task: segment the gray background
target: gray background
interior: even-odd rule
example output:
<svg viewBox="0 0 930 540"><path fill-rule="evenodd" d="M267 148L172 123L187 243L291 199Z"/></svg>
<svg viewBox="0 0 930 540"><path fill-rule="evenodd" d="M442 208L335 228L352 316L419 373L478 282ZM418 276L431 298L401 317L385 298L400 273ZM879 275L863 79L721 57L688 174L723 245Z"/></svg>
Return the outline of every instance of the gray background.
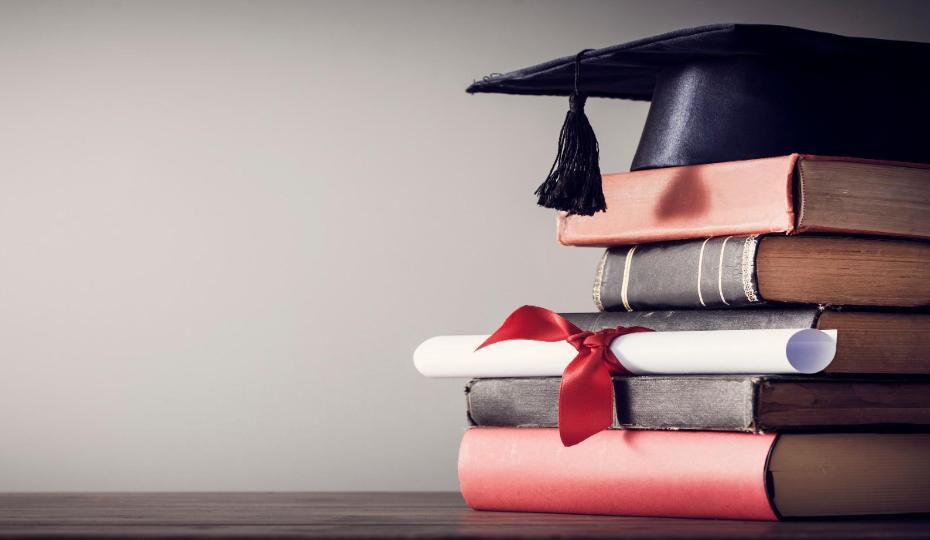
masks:
<svg viewBox="0 0 930 540"><path fill-rule="evenodd" d="M731 21L778 23L867 36L930 41L928 2L639 2L350 3L278 2L3 2L0 13L0 490L256 490L455 489L456 448L464 425L462 381L425 380L412 369L411 352L420 341L435 334L488 332L513 308L527 302L564 310L591 310L591 282L599 251L557 246L552 213L535 207L532 192L549 168L567 99L466 95L463 90L472 79L576 52L693 25ZM604 171L624 170L631 159L647 107L640 103L591 101L588 112L600 138Z"/></svg>

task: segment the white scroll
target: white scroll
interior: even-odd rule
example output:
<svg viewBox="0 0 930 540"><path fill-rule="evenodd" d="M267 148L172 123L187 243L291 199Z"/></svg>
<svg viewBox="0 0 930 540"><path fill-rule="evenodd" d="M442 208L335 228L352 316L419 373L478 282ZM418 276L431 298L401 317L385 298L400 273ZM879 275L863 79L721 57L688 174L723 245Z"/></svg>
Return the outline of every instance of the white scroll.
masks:
<svg viewBox="0 0 930 540"><path fill-rule="evenodd" d="M747 374L810 374L824 370L833 359L836 350L837 330L781 329L649 332L627 334L612 340L611 350L627 370L636 375ZM479 351L475 350L488 336L441 336L427 339L414 351L414 363L419 372L428 377L512 377L559 376L578 352L567 342L542 342L522 340L495 343Z"/></svg>

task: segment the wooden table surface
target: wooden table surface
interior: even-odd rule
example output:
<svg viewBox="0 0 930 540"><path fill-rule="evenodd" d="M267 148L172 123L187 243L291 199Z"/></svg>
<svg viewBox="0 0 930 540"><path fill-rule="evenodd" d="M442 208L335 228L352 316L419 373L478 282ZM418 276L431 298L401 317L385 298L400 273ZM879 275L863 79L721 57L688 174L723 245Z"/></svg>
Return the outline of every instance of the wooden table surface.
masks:
<svg viewBox="0 0 930 540"><path fill-rule="evenodd" d="M482 512L468 510L458 493L204 493L0 494L0 538L23 537L186 537L435 538L496 538L513 537L540 538L824 538L849 539L872 538L930 538L930 517L802 521L774 523L729 521Z"/></svg>

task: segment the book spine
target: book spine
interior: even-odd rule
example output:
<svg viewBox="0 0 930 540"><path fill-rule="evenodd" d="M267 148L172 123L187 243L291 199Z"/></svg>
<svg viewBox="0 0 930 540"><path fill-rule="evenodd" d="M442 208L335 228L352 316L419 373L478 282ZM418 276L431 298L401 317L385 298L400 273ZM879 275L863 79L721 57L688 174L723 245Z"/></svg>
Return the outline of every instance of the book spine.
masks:
<svg viewBox="0 0 930 540"><path fill-rule="evenodd" d="M818 307L800 307L796 308L689 310L659 311L624 311L560 314L581 329L595 332L606 328L638 326L646 327L658 331L697 331L720 330L770 329L813 328L818 322L821 311Z"/></svg>
<svg viewBox="0 0 930 540"><path fill-rule="evenodd" d="M478 510L571 513L665 517L777 520L765 488L766 461L776 436L712 432L604 431L575 446L564 448L555 429L472 428L465 433L460 447L458 473L462 494L468 505Z"/></svg>
<svg viewBox="0 0 930 540"><path fill-rule="evenodd" d="M678 308L726 308L759 305L763 300L759 294L755 265L758 242L757 235L707 238L703 240L638 245L607 249L595 280L594 301L600 311L624 310L629 311L673 309Z"/></svg>
<svg viewBox="0 0 930 540"><path fill-rule="evenodd" d="M616 393L613 428L665 430L670 429L732 431L753 431L754 380L750 377L638 377L613 379ZM487 427L524 427L555 428L558 424L559 378L506 378L502 379L475 379L466 388L468 414L472 425Z"/></svg>

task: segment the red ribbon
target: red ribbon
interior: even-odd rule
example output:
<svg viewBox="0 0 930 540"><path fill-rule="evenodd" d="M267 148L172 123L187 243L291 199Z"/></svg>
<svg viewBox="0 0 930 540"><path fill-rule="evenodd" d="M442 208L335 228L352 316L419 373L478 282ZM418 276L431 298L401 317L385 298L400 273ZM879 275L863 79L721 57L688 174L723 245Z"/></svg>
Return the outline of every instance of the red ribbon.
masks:
<svg viewBox="0 0 930 540"><path fill-rule="evenodd" d="M609 428L613 421L614 395L612 375L630 375L610 349L611 341L622 335L653 330L642 327L621 327L604 329L597 332L584 331L556 313L540 307L526 305L515 310L494 333L477 348L479 349L497 342L520 339L549 342L566 341L579 352L563 371L560 387L558 407L558 429L563 445L572 446L601 431Z"/></svg>

